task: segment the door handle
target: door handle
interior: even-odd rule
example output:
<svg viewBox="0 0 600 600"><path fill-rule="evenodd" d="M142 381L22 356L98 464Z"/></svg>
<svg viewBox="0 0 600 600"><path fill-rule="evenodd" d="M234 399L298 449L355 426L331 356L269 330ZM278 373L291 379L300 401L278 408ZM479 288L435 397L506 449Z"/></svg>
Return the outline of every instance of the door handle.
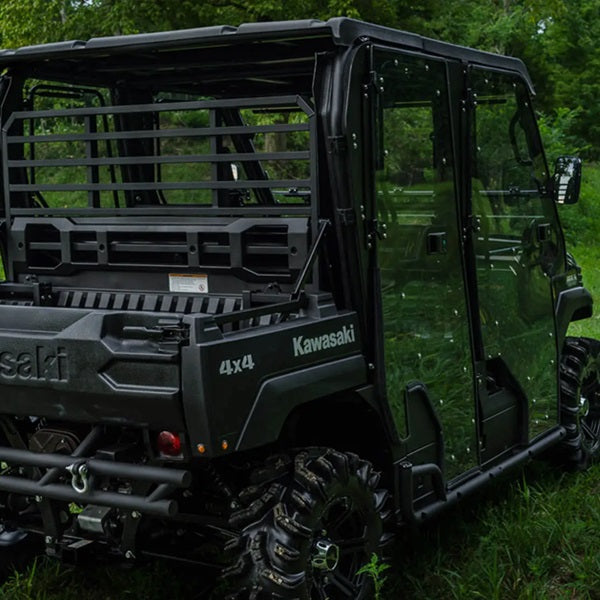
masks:
<svg viewBox="0 0 600 600"><path fill-rule="evenodd" d="M447 253L447 232L431 232L427 234L426 240L427 250L427 254L443 254Z"/></svg>

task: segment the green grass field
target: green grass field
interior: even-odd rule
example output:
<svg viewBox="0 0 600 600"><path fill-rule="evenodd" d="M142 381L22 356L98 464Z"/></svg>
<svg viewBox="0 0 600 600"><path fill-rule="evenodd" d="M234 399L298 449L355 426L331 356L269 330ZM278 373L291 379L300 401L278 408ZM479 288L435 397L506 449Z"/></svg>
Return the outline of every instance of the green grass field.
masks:
<svg viewBox="0 0 600 600"><path fill-rule="evenodd" d="M414 600L452 599L461 600L549 600L600 599L600 501L600 464L585 473L564 473L548 464L539 461L469 498L417 532L408 532L397 542L392 568L385 572L384 598ZM40 558L33 566L21 573L15 573L0 589L0 600L109 600L201 599L202 584L163 563L135 569L118 569L101 566L74 569ZM585 168L581 202L575 207L560 207L569 248L583 269L584 284L600 299L600 271L596 267L600 258L600 249L594 244L600 233L600 203L596 196L600 186L600 167ZM600 313L590 319L571 325L569 334L600 337Z"/></svg>

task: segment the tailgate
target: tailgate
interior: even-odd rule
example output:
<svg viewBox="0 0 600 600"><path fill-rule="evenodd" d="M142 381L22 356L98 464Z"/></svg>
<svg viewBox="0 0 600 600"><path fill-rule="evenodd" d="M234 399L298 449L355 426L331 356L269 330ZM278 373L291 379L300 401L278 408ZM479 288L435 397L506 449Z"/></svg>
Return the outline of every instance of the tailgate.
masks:
<svg viewBox="0 0 600 600"><path fill-rule="evenodd" d="M0 413L12 415L32 415L72 421L184 429L180 395L179 347L186 334L178 316L153 313L133 313L23 306L0 306Z"/></svg>

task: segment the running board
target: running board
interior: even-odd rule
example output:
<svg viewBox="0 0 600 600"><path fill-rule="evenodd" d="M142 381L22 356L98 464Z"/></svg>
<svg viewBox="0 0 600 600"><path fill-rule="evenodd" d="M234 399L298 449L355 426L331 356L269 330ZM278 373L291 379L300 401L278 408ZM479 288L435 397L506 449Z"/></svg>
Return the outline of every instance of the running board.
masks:
<svg viewBox="0 0 600 600"><path fill-rule="evenodd" d="M401 461L397 466L400 491L399 506L399 516L404 523L415 524L423 522L435 516L446 508L455 504L464 497L474 492L492 479L496 478L511 469L534 458L556 444L566 436L566 429L562 426L557 426L545 436L526 448L516 453L501 463L486 470L478 473L454 489L447 490L443 479L443 475L438 465L433 464L414 465L408 461ZM422 476L431 477L434 492L437 499L423 508L415 511L413 503L414 499L414 479Z"/></svg>

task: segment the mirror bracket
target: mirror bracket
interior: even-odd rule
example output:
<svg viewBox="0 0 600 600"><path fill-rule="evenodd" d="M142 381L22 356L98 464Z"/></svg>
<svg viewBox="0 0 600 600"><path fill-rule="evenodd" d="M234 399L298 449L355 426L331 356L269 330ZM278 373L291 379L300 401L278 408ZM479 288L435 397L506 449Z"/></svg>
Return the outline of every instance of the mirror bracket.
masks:
<svg viewBox="0 0 600 600"><path fill-rule="evenodd" d="M569 156L562 156L556 159L554 175L552 181L553 197L556 203L561 204L576 204L579 198L581 182L582 162L580 158Z"/></svg>

